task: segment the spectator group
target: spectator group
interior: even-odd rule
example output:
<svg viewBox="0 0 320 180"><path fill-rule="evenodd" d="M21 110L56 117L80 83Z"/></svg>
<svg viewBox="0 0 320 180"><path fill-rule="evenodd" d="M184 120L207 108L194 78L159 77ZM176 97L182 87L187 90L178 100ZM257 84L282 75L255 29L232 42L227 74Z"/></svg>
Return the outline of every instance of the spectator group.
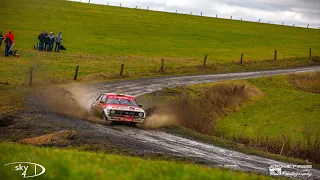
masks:
<svg viewBox="0 0 320 180"><path fill-rule="evenodd" d="M50 52L53 51L53 47L55 43L55 47L54 50L55 52L59 52L62 41L62 37L61 32L57 33L59 34L55 36L53 32L50 32L48 35L48 32L43 31L39 34L38 39L39 40L38 47L39 51L46 51Z"/></svg>

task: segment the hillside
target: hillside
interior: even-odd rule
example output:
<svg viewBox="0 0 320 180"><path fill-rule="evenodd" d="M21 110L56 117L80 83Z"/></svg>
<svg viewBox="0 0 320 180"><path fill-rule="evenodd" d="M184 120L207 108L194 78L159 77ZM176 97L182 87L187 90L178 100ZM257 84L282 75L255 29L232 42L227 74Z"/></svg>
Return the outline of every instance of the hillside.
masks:
<svg viewBox="0 0 320 180"><path fill-rule="evenodd" d="M11 28L15 35L16 47L21 57L9 60L0 55L0 63L4 66L0 67L0 81L15 84L22 84L26 82L26 76L31 66L36 67L35 71L38 75L38 79L43 78L50 82L64 82L73 77L75 66L80 65L80 77L82 81L103 80L114 78L119 74L119 67L124 54L126 66L125 77L141 77L158 75L161 57L165 59L165 74L191 74L241 71L276 68L305 66L311 63L300 59L308 57L309 48L312 48L313 55L320 55L320 46L319 42L320 36L319 30L248 22L186 15L133 9L73 2L61 0L45 0L41 1L33 0L2 0L0 4L0 18L1 30L4 34ZM56 32L61 32L64 40L63 44L68 50L60 53L41 53L32 49L37 42L37 36L43 30ZM244 53L244 62L260 60L272 59L275 48L278 52L278 60L285 58L294 58L281 63L270 62L240 66L230 63L239 61L241 53ZM207 64L211 66L204 70L197 68L203 61L204 54L208 54Z"/></svg>

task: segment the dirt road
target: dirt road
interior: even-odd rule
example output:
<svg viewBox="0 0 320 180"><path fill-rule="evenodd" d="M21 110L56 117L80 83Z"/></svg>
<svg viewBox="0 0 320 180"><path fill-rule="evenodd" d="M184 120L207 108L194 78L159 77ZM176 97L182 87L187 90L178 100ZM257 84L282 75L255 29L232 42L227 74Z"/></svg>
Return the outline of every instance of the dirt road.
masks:
<svg viewBox="0 0 320 180"><path fill-rule="evenodd" d="M207 165L223 167L269 175L269 165L288 165L288 164L273 160L256 156L246 154L204 143L191 140L164 132L159 130L145 130L137 128L125 126L112 126L97 124L87 121L80 120L77 118L58 114L45 110L36 109L33 113L23 114L23 118L28 118L37 116L37 120L32 121L30 129L35 128L39 129L51 126L49 121L60 125L54 128L57 130L66 129L75 129L86 135L82 137L84 142L90 140L100 140L115 143L139 153L148 153L152 152L184 157L198 160ZM104 83L77 86L77 88L86 87L85 97L81 103L88 108L93 99L102 92L113 92L129 94L137 96L170 87L182 86L184 85L229 80L255 78L259 77L301 72L320 71L320 66L313 67L294 69L266 71L207 75L175 77L167 77L151 78ZM315 169L310 169L312 176L305 176L302 178L320 179L320 171ZM297 172L301 172L297 169L291 169L287 171ZM1 131L5 132L10 130L2 127Z"/></svg>

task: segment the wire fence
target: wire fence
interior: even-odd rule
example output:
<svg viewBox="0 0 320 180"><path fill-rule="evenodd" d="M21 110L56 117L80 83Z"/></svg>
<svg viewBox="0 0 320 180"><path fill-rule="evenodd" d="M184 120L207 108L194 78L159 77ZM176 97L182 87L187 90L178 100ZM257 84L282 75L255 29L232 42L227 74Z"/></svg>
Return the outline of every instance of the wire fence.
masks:
<svg viewBox="0 0 320 180"><path fill-rule="evenodd" d="M238 20L240 21L255 22L260 23L277 25L288 26L296 27L307 28L320 29L320 27L316 28L317 27L310 27L310 24L308 24L304 26L296 26L296 24L285 24L283 20L281 24L273 23L271 22L273 21L263 21L260 19L257 20L259 21L253 21L245 20L241 17L238 19L237 19L232 16L229 17L231 18L219 17L217 13L215 16L207 16L202 12L197 13L199 14L192 13L194 12L186 13L178 12L178 10L172 11L162 11L154 9L151 9L150 6L141 7L135 6L131 7L125 6L121 3L117 4L112 4L108 2L102 5L104 5L118 7L128 8L144 10L157 11L162 12L173 13L189 15L197 16L210 17L222 19ZM87 3L91 3L91 0L79 0L79 2Z"/></svg>

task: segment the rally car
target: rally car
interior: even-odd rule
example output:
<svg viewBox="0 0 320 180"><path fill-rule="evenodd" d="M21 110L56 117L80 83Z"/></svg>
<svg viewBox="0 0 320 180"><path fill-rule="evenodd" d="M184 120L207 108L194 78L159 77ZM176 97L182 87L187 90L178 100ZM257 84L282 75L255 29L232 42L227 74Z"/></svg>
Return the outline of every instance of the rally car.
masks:
<svg viewBox="0 0 320 180"><path fill-rule="evenodd" d="M146 113L142 108L142 106L137 104L136 100L133 96L120 94L110 93L103 93L92 103L90 111L92 113L98 115L103 119L101 120L110 121L118 121L136 123L143 123L145 119L146 115Z"/></svg>

